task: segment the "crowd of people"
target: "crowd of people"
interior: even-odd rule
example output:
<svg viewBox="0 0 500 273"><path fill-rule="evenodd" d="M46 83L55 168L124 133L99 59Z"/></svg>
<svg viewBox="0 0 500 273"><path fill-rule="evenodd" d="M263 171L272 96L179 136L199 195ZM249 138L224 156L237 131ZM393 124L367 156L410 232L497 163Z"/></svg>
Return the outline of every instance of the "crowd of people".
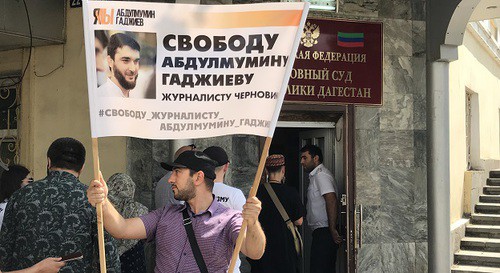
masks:
<svg viewBox="0 0 500 273"><path fill-rule="evenodd" d="M250 264L252 273L267 272L298 273L303 250L297 228L302 225L305 217L312 232L311 265L310 272L334 272L337 250L342 241L338 231L338 186L331 173L323 164L322 150L313 145L306 145L300 151L300 162L310 181L307 193L307 207L304 206L296 189L285 183L285 157L280 154L269 155L265 163L266 175L258 189L256 197L246 198L241 190L231 186L225 177L230 167L230 158L223 148L214 145L198 152L195 145L182 146L175 154L173 161L160 163L167 173L156 185L155 200L156 208L152 211L134 199L136 185L128 174L117 173L106 179L93 180L88 187L79 180L85 162L86 152L82 143L72 138L59 138L51 144L47 152L47 176L35 182L26 166L12 165L2 173L0 180L0 272L99 272L99 260L96 210L92 207L101 202L105 232L106 266L108 272L146 272L145 243L155 243L155 272L227 272L243 221L247 221L247 230L243 237L241 250ZM64 255L79 253L78 259L64 260ZM239 259L234 272L239 272Z"/></svg>

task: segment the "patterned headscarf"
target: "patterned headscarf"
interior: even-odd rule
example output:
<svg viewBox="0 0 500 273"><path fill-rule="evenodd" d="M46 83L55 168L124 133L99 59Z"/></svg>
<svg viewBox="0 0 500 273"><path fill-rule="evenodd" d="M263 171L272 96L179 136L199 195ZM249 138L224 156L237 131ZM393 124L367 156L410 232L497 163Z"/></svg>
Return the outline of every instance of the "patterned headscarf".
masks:
<svg viewBox="0 0 500 273"><path fill-rule="evenodd" d="M111 176L107 182L108 190L108 198L115 207L116 209L125 219L137 217L148 213L148 208L134 200L134 195L136 186L131 177L126 174L120 173L116 173ZM138 243L138 240L133 240L119 239L117 244L119 255L121 255L133 247Z"/></svg>

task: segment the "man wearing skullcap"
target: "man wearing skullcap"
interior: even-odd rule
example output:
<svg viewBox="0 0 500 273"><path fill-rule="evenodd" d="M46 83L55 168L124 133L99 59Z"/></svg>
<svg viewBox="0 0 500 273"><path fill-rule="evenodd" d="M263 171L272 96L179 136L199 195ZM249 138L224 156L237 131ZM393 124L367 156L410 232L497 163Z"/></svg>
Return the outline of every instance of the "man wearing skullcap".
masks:
<svg viewBox="0 0 500 273"><path fill-rule="evenodd" d="M251 266L251 273L267 272L280 273L294 273L298 272L298 256L295 249L293 236L287 227L285 222L275 205L264 185L265 184L261 184L258 189L257 196L262 203L262 210L259 216L259 220L265 232L267 240L267 244L266 249L262 258L258 260L247 259ZM267 181L270 185L284 208L290 219L296 226L302 225L305 210L299 196L298 192L293 188L284 184L285 178L285 159L283 155L279 154L274 154L267 157L265 166L268 174Z"/></svg>

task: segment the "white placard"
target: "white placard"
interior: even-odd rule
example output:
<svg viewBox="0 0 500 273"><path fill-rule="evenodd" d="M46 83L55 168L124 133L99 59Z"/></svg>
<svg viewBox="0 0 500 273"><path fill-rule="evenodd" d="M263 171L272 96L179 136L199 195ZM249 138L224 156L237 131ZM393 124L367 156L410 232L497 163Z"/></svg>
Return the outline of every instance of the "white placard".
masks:
<svg viewBox="0 0 500 273"><path fill-rule="evenodd" d="M152 139L179 139L209 137L233 134L248 134L272 137L281 107L308 9L308 3L276 3L233 5L201 5L108 1L85 1L83 6L89 99L92 137L119 136L129 136Z"/></svg>

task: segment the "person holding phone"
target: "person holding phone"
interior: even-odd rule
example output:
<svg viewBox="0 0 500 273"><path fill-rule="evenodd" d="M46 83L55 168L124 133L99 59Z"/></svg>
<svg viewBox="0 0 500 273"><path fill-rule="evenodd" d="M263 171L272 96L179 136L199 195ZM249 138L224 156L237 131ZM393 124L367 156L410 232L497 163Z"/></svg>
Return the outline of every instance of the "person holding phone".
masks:
<svg viewBox="0 0 500 273"><path fill-rule="evenodd" d="M47 162L48 176L16 191L9 199L2 228L0 232L0 270L13 271L28 268L47 257L59 257L80 251L84 258L67 263L63 270L66 273L77 273L98 272L99 266L97 231L97 219L95 209L86 202L85 193L88 187L79 181L79 177L83 169L86 154L85 148L81 142L72 138L59 138L52 143L47 152ZM105 233L106 264L108 273L120 272L120 263L114 239Z"/></svg>
<svg viewBox="0 0 500 273"><path fill-rule="evenodd" d="M0 273L55 273L59 272L60 269L65 266L66 263L64 261L63 262L61 257L57 258L47 258L28 268L14 271L4 272L0 271Z"/></svg>

